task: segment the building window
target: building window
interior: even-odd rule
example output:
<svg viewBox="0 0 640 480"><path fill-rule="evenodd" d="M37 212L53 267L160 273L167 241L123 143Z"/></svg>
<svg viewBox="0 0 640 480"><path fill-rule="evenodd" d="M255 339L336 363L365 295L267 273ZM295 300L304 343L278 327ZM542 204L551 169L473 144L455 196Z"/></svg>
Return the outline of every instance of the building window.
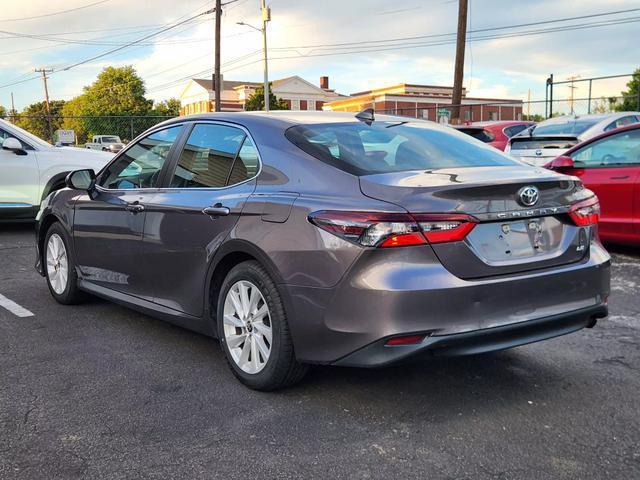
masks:
<svg viewBox="0 0 640 480"><path fill-rule="evenodd" d="M300 100L291 100L291 110L300 110Z"/></svg>
<svg viewBox="0 0 640 480"><path fill-rule="evenodd" d="M497 121L498 119L498 112L494 111L490 111L492 112L489 112L489 120L492 121Z"/></svg>
<svg viewBox="0 0 640 480"><path fill-rule="evenodd" d="M316 104L315 100L307 100L307 110L316 110Z"/></svg>
<svg viewBox="0 0 640 480"><path fill-rule="evenodd" d="M464 111L464 120L467 121L472 121L472 110L470 109Z"/></svg>

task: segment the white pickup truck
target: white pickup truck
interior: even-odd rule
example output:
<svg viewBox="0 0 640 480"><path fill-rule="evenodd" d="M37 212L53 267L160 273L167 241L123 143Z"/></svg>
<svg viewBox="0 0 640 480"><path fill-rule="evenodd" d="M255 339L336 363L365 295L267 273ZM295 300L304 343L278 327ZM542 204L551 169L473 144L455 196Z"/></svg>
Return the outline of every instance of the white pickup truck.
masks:
<svg viewBox="0 0 640 480"><path fill-rule="evenodd" d="M88 151L72 147L55 147L26 131L10 123L0 119L0 186L0 220L34 219L42 200L52 192L65 187L65 177L71 171L90 168L97 172L114 157L106 152Z"/></svg>
<svg viewBox="0 0 640 480"><path fill-rule="evenodd" d="M114 153L118 152L124 148L124 144L121 140L119 136L111 135L94 135L92 141L86 144L87 149L99 150Z"/></svg>

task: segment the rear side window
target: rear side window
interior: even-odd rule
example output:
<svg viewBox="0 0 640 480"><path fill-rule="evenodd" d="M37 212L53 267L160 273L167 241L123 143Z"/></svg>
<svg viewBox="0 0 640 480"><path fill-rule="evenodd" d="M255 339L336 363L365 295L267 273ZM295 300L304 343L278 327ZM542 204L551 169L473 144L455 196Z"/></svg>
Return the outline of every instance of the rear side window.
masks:
<svg viewBox="0 0 640 480"><path fill-rule="evenodd" d="M371 125L349 123L299 125L288 129L285 135L290 141L309 154L338 168L357 175L414 170L424 170L445 168L520 165L518 163L492 147L479 144L466 135L449 128L429 123L385 122L375 122Z"/></svg>
<svg viewBox="0 0 640 480"><path fill-rule="evenodd" d="M504 134L509 138L510 138L524 130L530 126L525 124L520 124L518 125L513 125L508 127L504 129Z"/></svg>
<svg viewBox="0 0 640 480"><path fill-rule="evenodd" d="M477 128L458 128L459 131L485 143L492 142L496 137L490 132L486 130Z"/></svg>
<svg viewBox="0 0 640 480"><path fill-rule="evenodd" d="M255 176L258 172L258 154L254 144L250 137L246 136L235 161L232 168L228 183L230 185L238 184Z"/></svg>
<svg viewBox="0 0 640 480"><path fill-rule="evenodd" d="M240 129L223 125L213 124L197 124L193 128L181 154L173 177L171 181L170 188L217 188L226 186L229 178L234 161L245 139L245 133Z"/></svg>
<svg viewBox="0 0 640 480"><path fill-rule="evenodd" d="M571 119L565 122L558 123L554 121L547 124L543 123L538 124L532 131L532 134L536 136L549 135L579 135L596 124L599 120L591 119L582 120L578 119Z"/></svg>

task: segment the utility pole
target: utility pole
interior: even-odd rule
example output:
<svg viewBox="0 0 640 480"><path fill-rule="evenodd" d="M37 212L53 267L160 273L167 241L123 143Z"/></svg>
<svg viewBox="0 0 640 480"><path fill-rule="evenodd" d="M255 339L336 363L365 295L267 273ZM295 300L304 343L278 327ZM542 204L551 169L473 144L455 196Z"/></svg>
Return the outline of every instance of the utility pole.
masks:
<svg viewBox="0 0 640 480"><path fill-rule="evenodd" d="M264 64L264 100L265 112L269 113L269 93L268 70L267 38L267 24L271 19L271 13L270 8L265 5L265 0L261 0L261 9L263 26L262 28L263 42Z"/></svg>
<svg viewBox="0 0 640 480"><path fill-rule="evenodd" d="M215 13L215 66L214 71L213 86L215 94L215 112L221 112L221 91L222 87L220 67L221 47L221 19L222 15L221 4L221 0L216 0Z"/></svg>
<svg viewBox="0 0 640 480"><path fill-rule="evenodd" d="M14 100L14 94L15 93L11 92L11 106L10 119L11 123L15 123L15 118L16 114Z"/></svg>
<svg viewBox="0 0 640 480"><path fill-rule="evenodd" d="M454 79L454 85L453 85L451 117L452 124L460 124L460 105L462 102L462 87L464 71L464 65L466 38L467 22L468 0L459 0L457 37Z"/></svg>
<svg viewBox="0 0 640 480"><path fill-rule="evenodd" d="M580 78L580 75L576 75L566 78L571 82L569 86L568 87L570 90L569 100L570 112L571 114L575 114L574 109L574 92L578 87L574 86L574 81Z"/></svg>
<svg viewBox="0 0 640 480"><path fill-rule="evenodd" d="M52 145L54 142L54 138L52 125L51 120L51 114L49 98L48 87L47 82L48 78L46 74L51 72L54 70L52 69L41 68L33 70L37 73L41 73L44 84L45 97L45 101L47 113L47 120L50 134L50 138Z"/></svg>

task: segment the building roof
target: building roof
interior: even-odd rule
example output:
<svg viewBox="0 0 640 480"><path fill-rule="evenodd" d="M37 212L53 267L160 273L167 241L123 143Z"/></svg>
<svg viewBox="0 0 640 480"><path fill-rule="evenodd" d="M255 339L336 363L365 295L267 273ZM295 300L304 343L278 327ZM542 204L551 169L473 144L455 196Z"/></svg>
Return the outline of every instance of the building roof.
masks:
<svg viewBox="0 0 640 480"><path fill-rule="evenodd" d="M223 79L223 90L231 90L243 86L258 87L263 85L259 82L241 81L231 81ZM213 91L213 83L212 79L195 79L194 77L193 81L202 87L210 91Z"/></svg>

